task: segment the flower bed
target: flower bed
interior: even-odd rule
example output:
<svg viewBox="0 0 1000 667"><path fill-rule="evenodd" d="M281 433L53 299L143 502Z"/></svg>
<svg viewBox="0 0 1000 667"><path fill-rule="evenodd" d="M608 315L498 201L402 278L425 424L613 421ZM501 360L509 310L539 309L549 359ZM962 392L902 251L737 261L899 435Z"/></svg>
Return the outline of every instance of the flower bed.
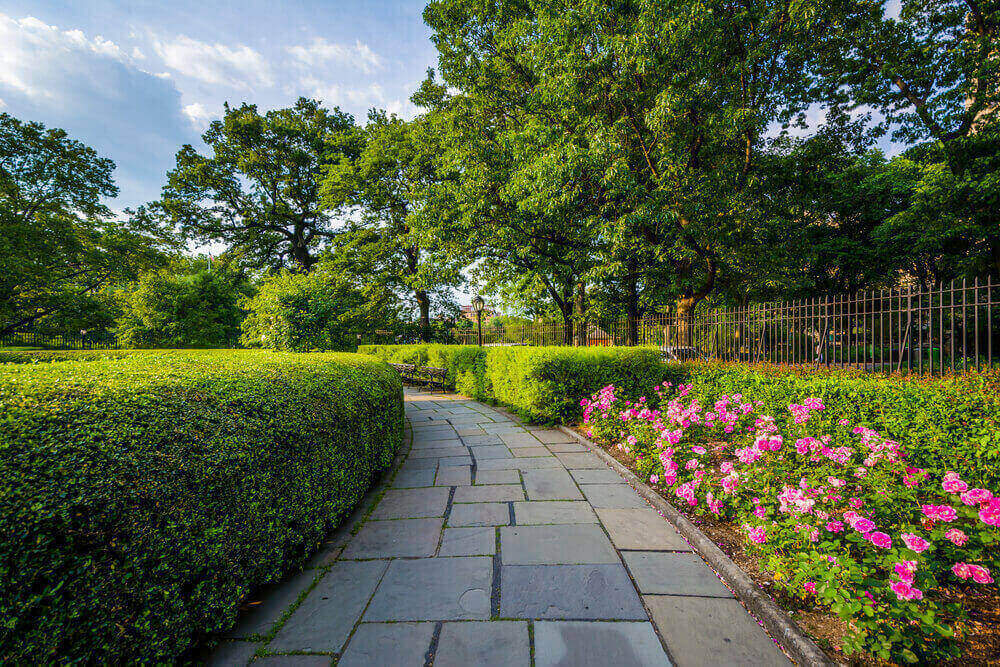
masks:
<svg viewBox="0 0 1000 667"><path fill-rule="evenodd" d="M785 594L838 615L848 626L841 644L845 653L867 652L884 660L922 663L958 655L967 609L954 601L957 594L996 596L997 545L1000 540L1000 498L965 481L966 471L947 471L940 477L912 464L904 447L863 424L830 412L819 398L803 397L778 413L766 414L762 402L738 393L701 401L689 396L690 386L665 383L654 388L654 395L632 401L619 396L611 384L582 402L585 430L611 447L657 490L684 510L735 526L746 540L746 549Z"/></svg>

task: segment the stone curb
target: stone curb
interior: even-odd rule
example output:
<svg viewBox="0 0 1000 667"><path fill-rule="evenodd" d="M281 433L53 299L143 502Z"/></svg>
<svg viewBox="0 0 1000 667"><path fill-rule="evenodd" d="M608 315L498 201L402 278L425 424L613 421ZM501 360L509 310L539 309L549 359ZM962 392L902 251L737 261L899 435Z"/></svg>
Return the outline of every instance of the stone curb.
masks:
<svg viewBox="0 0 1000 667"><path fill-rule="evenodd" d="M747 608L762 624L767 631L797 664L819 667L834 666L840 664L831 660L794 622L757 584L696 526L675 508L649 487L632 472L599 446L577 432L565 426L558 426L559 430L587 447L623 477L638 493L667 519L731 589Z"/></svg>

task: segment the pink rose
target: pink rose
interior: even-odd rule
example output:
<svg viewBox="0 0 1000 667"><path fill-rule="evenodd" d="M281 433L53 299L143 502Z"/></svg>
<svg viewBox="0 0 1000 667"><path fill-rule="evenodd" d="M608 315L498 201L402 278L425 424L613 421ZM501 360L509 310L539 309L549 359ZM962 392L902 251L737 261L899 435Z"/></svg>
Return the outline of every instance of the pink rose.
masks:
<svg viewBox="0 0 1000 667"><path fill-rule="evenodd" d="M993 583L993 580L988 569L984 567L976 565L969 565L973 579L976 583L985 584Z"/></svg>
<svg viewBox="0 0 1000 667"><path fill-rule="evenodd" d="M950 471L945 474L942 483L942 485L945 491L955 494L965 492L968 488L968 484L962 481L957 473Z"/></svg>
<svg viewBox="0 0 1000 667"><path fill-rule="evenodd" d="M969 578L973 575L969 565L963 562L956 562L951 569L953 573L957 577L964 580Z"/></svg>
<svg viewBox="0 0 1000 667"><path fill-rule="evenodd" d="M923 596L922 591L913 587L910 583L901 581L890 583L890 588L896 595L899 600L920 600Z"/></svg>
<svg viewBox="0 0 1000 667"><path fill-rule="evenodd" d="M843 523L840 521L831 521L826 524L826 530L832 533L841 533L844 529Z"/></svg>
<svg viewBox="0 0 1000 667"><path fill-rule="evenodd" d="M989 501L992 497L992 493L986 489L976 488L967 491L961 494L962 503L970 506Z"/></svg>
<svg viewBox="0 0 1000 667"><path fill-rule="evenodd" d="M1000 497L993 497L983 505L980 510L978 515L981 521L986 524L991 526L1000 527Z"/></svg>
<svg viewBox="0 0 1000 667"><path fill-rule="evenodd" d="M926 516L931 519L936 521L947 522L955 520L957 516L955 509L947 505L922 505L921 509Z"/></svg>
<svg viewBox="0 0 1000 667"><path fill-rule="evenodd" d="M886 549L891 548L892 544L891 538L886 533L875 531L866 536L875 546Z"/></svg>
<svg viewBox="0 0 1000 667"><path fill-rule="evenodd" d="M748 529L748 538L753 542L759 544L764 544L767 540L766 528L762 527L756 527Z"/></svg>
<svg viewBox="0 0 1000 667"><path fill-rule="evenodd" d="M857 531L863 534L869 533L875 528L875 524L871 520L862 517L852 523L852 527Z"/></svg>
<svg viewBox="0 0 1000 667"><path fill-rule="evenodd" d="M811 594L815 594L816 590L816 585L813 581L808 581L803 584L803 589L807 592Z"/></svg>
<svg viewBox="0 0 1000 667"><path fill-rule="evenodd" d="M903 533L901 537L906 546L917 553L921 553L929 548L930 543L917 535L910 533Z"/></svg>
<svg viewBox="0 0 1000 667"><path fill-rule="evenodd" d="M902 561L894 564L894 571L901 581L913 584L915 572L917 568L917 561Z"/></svg>
<svg viewBox="0 0 1000 667"><path fill-rule="evenodd" d="M945 533L945 537L955 545L961 547L967 543L969 538L962 530L955 528L949 530Z"/></svg>

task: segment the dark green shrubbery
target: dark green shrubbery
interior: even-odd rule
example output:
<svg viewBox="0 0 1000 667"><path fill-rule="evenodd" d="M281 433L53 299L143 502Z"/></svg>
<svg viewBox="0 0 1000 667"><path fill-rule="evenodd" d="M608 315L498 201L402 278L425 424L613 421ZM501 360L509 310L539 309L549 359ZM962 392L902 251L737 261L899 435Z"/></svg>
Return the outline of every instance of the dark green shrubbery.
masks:
<svg viewBox="0 0 1000 667"><path fill-rule="evenodd" d="M117 359L0 366L0 614L0 662L34 663L67 660L98 663L170 661L190 649L199 636L224 630L233 623L241 600L252 589L303 563L332 527L344 518L400 445L403 424L402 393L397 373L369 357L341 354L298 355L267 352L164 352Z"/></svg>

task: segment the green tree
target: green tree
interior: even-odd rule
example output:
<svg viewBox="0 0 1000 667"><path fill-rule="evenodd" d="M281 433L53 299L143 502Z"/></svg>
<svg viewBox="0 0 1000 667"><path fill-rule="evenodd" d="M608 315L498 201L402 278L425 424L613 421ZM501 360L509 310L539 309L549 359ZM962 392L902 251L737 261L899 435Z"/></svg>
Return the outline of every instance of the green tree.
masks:
<svg viewBox="0 0 1000 667"><path fill-rule="evenodd" d="M242 343L246 346L298 351L325 350L355 350L360 335L382 330L391 330L399 327L398 301L392 293L375 283L363 284L332 263L321 260L310 274L295 273L285 270L266 276L257 286L256 294L246 302L247 316L242 325Z"/></svg>
<svg viewBox="0 0 1000 667"><path fill-rule="evenodd" d="M41 123L23 122L5 113L0 114L0 299L0 335L33 325L43 318L54 318L64 311L80 311L101 290L114 281L132 278L142 269L163 261L161 249L170 237L142 214L127 215L125 220L114 220L102 199L119 194L112 178L114 163L59 129L47 129Z"/></svg>
<svg viewBox="0 0 1000 667"><path fill-rule="evenodd" d="M460 282L461 258L447 251L434 235L427 232L430 213L427 206L431 188L443 179L452 178L437 163L440 145L430 119L423 117L407 122L379 111L372 111L363 134L364 147L356 158L344 157L339 164L330 167L323 185L322 198L327 209L354 212L336 242L333 254L357 273L412 298L417 308L421 340L430 341L432 301L446 307L451 297L450 288Z"/></svg>
<svg viewBox="0 0 1000 667"><path fill-rule="evenodd" d="M149 273L143 276L122 295L122 314L118 321L118 340L123 346L138 348L205 348L231 346L237 341L244 314L240 306L241 302L250 292L246 278L224 266L217 266L210 270L193 262L188 271L178 272L166 270Z"/></svg>
<svg viewBox="0 0 1000 667"><path fill-rule="evenodd" d="M328 167L358 155L362 143L353 117L336 108L329 112L316 101L300 98L293 107L259 113L255 105L244 104L234 110L227 105L223 119L214 121L202 137L212 152L208 157L200 154L190 145L183 146L176 156L176 168L168 173L161 200L154 205L156 211L178 226L191 240L225 242L252 267L285 268L307 271L316 263L319 250L336 235L333 213L320 204L320 183Z"/></svg>

